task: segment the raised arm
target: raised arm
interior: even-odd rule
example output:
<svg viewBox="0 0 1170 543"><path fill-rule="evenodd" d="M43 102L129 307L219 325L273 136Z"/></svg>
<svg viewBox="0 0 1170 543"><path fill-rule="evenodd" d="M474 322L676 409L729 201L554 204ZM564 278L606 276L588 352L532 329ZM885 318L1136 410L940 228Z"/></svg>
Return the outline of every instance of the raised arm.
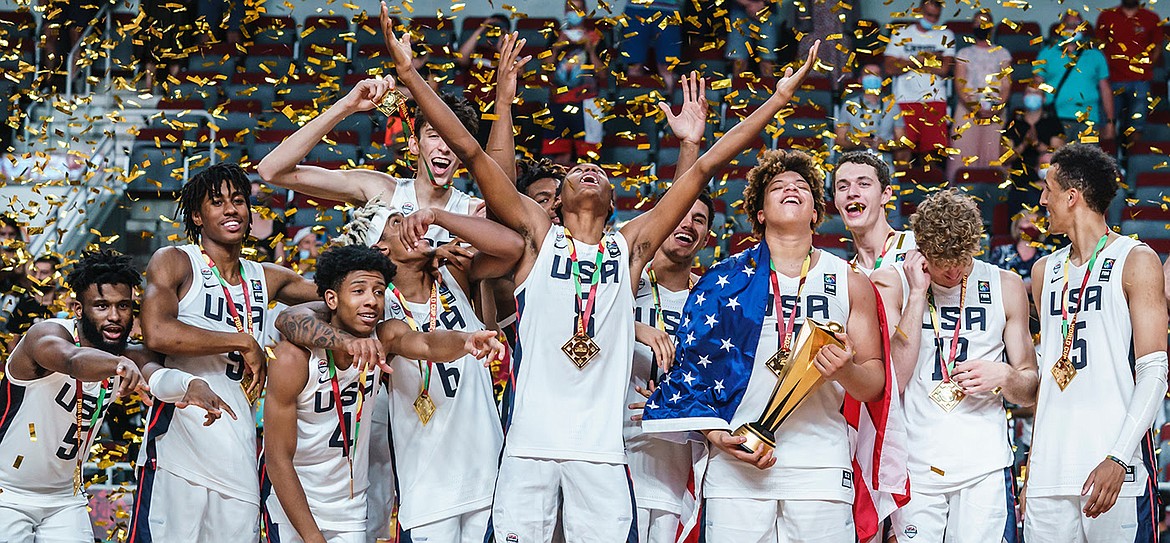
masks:
<svg viewBox="0 0 1170 543"><path fill-rule="evenodd" d="M927 307L927 291L932 281L925 269L925 259L919 252L913 251L907 255L903 265L909 292L905 293L906 301L896 319L888 320L888 324L894 327L890 344L892 361L898 381L899 390L903 391L915 375L922 341L922 319ZM880 287L892 290L892 284L896 281L898 285L897 292L899 297L895 300L886 297L883 289L883 299L888 306L901 304L903 294L900 278L894 270L882 270L875 274L875 281Z"/></svg>
<svg viewBox="0 0 1170 543"><path fill-rule="evenodd" d="M262 180L268 183L316 197L342 201L360 206L380 195L389 201L394 185L394 178L384 173L366 169L342 170L332 170L300 164L311 150L340 122L350 115L371 110L379 103L392 86L390 82L377 78L362 80L344 97L283 141L258 163L257 170Z"/></svg>
<svg viewBox="0 0 1170 543"><path fill-rule="evenodd" d="M496 222L484 218L453 213L437 208L431 208L418 211L407 217L401 230L404 245L409 248L425 243L422 238L431 224L438 225L452 233L456 237L470 243L479 253L468 270L467 279L472 281L503 276L509 272L523 255L524 249L524 241L519 234ZM467 285L462 285L466 291Z"/></svg>
<svg viewBox="0 0 1170 543"><path fill-rule="evenodd" d="M805 77L813 67L819 47L819 40L810 50L805 63L794 73L790 67L778 83L776 91L763 105L730 130L699 158L693 167L683 172L654 208L631 221L621 230L631 246L631 270L641 270L670 233L678 224L696 200L712 175L749 146L753 140L789 101ZM692 93L692 100L705 100L704 85L700 83L697 95Z"/></svg>
<svg viewBox="0 0 1170 543"><path fill-rule="evenodd" d="M516 97L518 78L523 72L524 66L531 60L532 56L518 57L526 43L524 39L517 40L518 33L509 33L502 37L496 76L496 91L494 109L495 116L487 144L487 152L514 184L516 177L516 150L514 140L514 131L512 107Z"/></svg>
<svg viewBox="0 0 1170 543"><path fill-rule="evenodd" d="M664 113L671 131L679 141L680 151L676 166L676 176L688 171L697 161L705 132L708 113L708 103L705 96L705 79L701 78L697 72L692 72L689 78L685 75L680 82L684 96L682 111L678 116L674 115L668 103L660 102L659 107Z"/></svg>
<svg viewBox="0 0 1170 543"><path fill-rule="evenodd" d="M445 330L433 330L426 332L414 332L403 320L385 320L379 325L377 335L386 351L412 359L446 362L455 360L467 354L471 354L488 362L499 359L504 353L503 345L498 341L496 331L484 330L473 333Z"/></svg>
<svg viewBox="0 0 1170 543"><path fill-rule="evenodd" d="M381 20L385 43L390 53L400 80L412 93L418 105L443 139L467 167L483 194L489 208L503 223L529 240L541 239L552 225L547 213L537 204L519 193L509 175L481 149L474 136L466 130L455 115L413 67L411 62L412 54L408 34L399 39L394 34L386 6L383 1Z"/></svg>

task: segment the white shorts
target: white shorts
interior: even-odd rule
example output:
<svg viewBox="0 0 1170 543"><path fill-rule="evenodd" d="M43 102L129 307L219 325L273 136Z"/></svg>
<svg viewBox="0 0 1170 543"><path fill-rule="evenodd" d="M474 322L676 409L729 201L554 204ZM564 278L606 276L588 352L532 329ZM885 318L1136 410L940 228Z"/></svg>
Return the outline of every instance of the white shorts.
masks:
<svg viewBox="0 0 1170 543"><path fill-rule="evenodd" d="M268 543L303 543L303 540L291 524L272 524L268 533ZM342 532L330 530L321 530L321 533L327 543L362 543L365 539L365 532Z"/></svg>
<svg viewBox="0 0 1170 543"><path fill-rule="evenodd" d="M955 543L986 543L999 542L1014 543L1018 542L1013 479L1009 468L976 478L952 491L935 493L923 492L922 488L911 485L911 497L909 503L893 513L891 519L891 528L899 543L915 543L925 541Z"/></svg>
<svg viewBox="0 0 1170 543"><path fill-rule="evenodd" d="M412 543L482 543L489 540L489 526L491 522L491 508L484 508L419 526L403 532L403 541L408 541Z"/></svg>
<svg viewBox="0 0 1170 543"><path fill-rule="evenodd" d="M638 531L638 542L643 543L675 543L680 525L680 514L659 510L638 507L637 511Z"/></svg>
<svg viewBox="0 0 1170 543"><path fill-rule="evenodd" d="M706 500L705 541L711 543L855 543L856 535L851 504L844 502L808 500L762 500L742 498L712 498Z"/></svg>
<svg viewBox="0 0 1170 543"><path fill-rule="evenodd" d="M1048 497L1026 497L1024 519L1024 537L1027 543L1114 543L1119 542L1154 543L1157 533L1157 515L1152 513L1155 500L1148 492L1145 496L1134 498L1119 497L1113 507L1096 518L1090 518L1082 514L1090 496Z"/></svg>
<svg viewBox="0 0 1170 543"><path fill-rule="evenodd" d="M259 505L225 496L213 490L192 483L165 470L143 468L134 510L136 515L132 522L130 541L136 543L187 543L195 541L214 541L218 543L255 543L259 542L260 512Z"/></svg>
<svg viewBox="0 0 1170 543"><path fill-rule="evenodd" d="M633 480L635 500L640 510L644 508L681 514L684 500L693 467L692 452L692 442L678 443L655 437L643 435L627 439L627 460L631 478Z"/></svg>
<svg viewBox="0 0 1170 543"><path fill-rule="evenodd" d="M368 475L369 485L366 492L367 500L367 520L366 543L376 543L378 539L390 539L390 519L395 500L394 477L389 440L388 414L389 410L389 394L383 389L377 394L371 417L371 425Z"/></svg>
<svg viewBox="0 0 1170 543"><path fill-rule="evenodd" d="M565 540L574 543L620 543L635 535L634 514L631 485L625 465L587 462L505 457L500 466L493 509L493 523L497 541L544 542L552 540L558 514L558 501L563 501L561 517Z"/></svg>
<svg viewBox="0 0 1170 543"><path fill-rule="evenodd" d="M50 506L37 506L12 503L8 500L0 500L0 543L93 543L94 539L86 502L82 499L66 505Z"/></svg>

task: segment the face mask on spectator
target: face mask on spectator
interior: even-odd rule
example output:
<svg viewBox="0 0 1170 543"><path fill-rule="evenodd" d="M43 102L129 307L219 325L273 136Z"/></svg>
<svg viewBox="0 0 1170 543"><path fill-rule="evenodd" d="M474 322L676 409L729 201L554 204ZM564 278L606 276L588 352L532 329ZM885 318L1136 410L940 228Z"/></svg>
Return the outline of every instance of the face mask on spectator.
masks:
<svg viewBox="0 0 1170 543"><path fill-rule="evenodd" d="M584 17L578 12L574 10L566 13L565 18L565 22L566 26L571 27L579 26L583 23Z"/></svg>
<svg viewBox="0 0 1170 543"><path fill-rule="evenodd" d="M303 261L308 260L311 256L311 251L307 249L302 249L298 251L298 260Z"/></svg>
<svg viewBox="0 0 1170 543"><path fill-rule="evenodd" d="M869 91L879 91L882 86L882 80L880 76L873 74L865 74L861 80L864 90Z"/></svg>
<svg viewBox="0 0 1170 543"><path fill-rule="evenodd" d="M1044 168L1039 168L1037 172L1038 178L1042 183L1046 180L1049 167L1042 167Z"/></svg>
<svg viewBox="0 0 1170 543"><path fill-rule="evenodd" d="M992 29L990 28L977 28L973 30L973 34L976 39L980 41L986 40L990 40Z"/></svg>
<svg viewBox="0 0 1170 543"><path fill-rule="evenodd" d="M1038 227L1034 225L1028 225L1020 229L1021 239L1024 239L1034 241L1038 241L1042 239L1043 235Z"/></svg>
<svg viewBox="0 0 1170 543"><path fill-rule="evenodd" d="M1035 111L1040 109L1043 104L1043 98L1037 94L1026 94L1023 99L1023 103L1025 108L1030 111Z"/></svg>
<svg viewBox="0 0 1170 543"><path fill-rule="evenodd" d="M932 30L936 28L935 24L923 18L919 19L918 23L922 30L927 31Z"/></svg>

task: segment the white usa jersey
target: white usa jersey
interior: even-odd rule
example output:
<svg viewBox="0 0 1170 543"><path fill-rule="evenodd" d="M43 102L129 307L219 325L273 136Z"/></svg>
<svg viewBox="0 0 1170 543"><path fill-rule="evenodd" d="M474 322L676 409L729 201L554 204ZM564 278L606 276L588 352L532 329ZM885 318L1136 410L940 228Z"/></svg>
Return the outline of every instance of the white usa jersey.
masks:
<svg viewBox="0 0 1170 543"><path fill-rule="evenodd" d="M957 368L967 359L1006 363L1006 348L1003 340L1006 320L999 268L975 259L967 283L967 291L960 316L961 284L950 288L931 285L941 330L937 339L929 308L921 316L921 339L917 365L902 397L908 432L908 466L917 487L948 488L1012 465L1013 455L1008 439L1007 417L1001 396L988 393L967 396L949 413L929 398L932 391L943 382L942 362L949 356L956 325L961 325L954 359ZM908 297L909 289L902 266L895 267L902 280L904 306ZM907 322L913 323L913 316L907 316Z"/></svg>
<svg viewBox="0 0 1170 543"><path fill-rule="evenodd" d="M368 486L369 445L375 396L380 385L381 370L376 367L365 372L364 387L361 373L354 364L335 371L346 428L343 434L327 359L324 349L311 349L308 364L308 378L305 386L297 397L297 444L293 464L314 519L320 529L347 532L364 531L366 527L366 490ZM283 511L277 493L273 490L265 499L265 505L272 523L291 526L291 522ZM350 465L344 451L347 441L352 451L352 497L350 491Z"/></svg>
<svg viewBox="0 0 1170 543"><path fill-rule="evenodd" d="M391 199L390 205L402 212L404 216L409 216L420 208L415 187L416 180L411 178L396 178L395 190ZM462 215L470 215L474 209L471 196L451 186L447 202L443 209L449 212ZM433 247L452 241L453 236L445 229L432 223L424 237L432 242Z"/></svg>
<svg viewBox="0 0 1170 543"><path fill-rule="evenodd" d="M581 370L561 350L577 331L577 302L567 237L563 226L553 225L540 245L539 253L529 276L516 289L519 340L513 354L513 404L505 451L506 456L621 464L626 462L623 438L626 393L631 375L633 351L633 298L627 241L618 231L604 235L603 258L593 314L586 328L601 351ZM589 283L594 271L597 246L574 240L579 264L583 296L588 296Z"/></svg>
<svg viewBox="0 0 1170 543"><path fill-rule="evenodd" d="M432 364L429 393L437 408L427 425L422 424L413 406L421 391L423 380L418 361L395 355L390 362L393 372L390 376L390 423L392 450L399 497L399 521L405 530L491 506L498 469L499 454L503 446L503 431L494 399L490 370L471 354L456 361ZM441 268L440 301L436 318L438 329L473 332L486 329L476 316L468 298L445 266ZM425 330L429 330L429 304L408 303L412 318ZM400 321L404 316L401 305L391 297L386 305ZM426 361L422 361L422 371L426 372Z"/></svg>
<svg viewBox="0 0 1170 543"><path fill-rule="evenodd" d="M174 404L156 403L149 412L146 441L155 440L155 447L142 446L138 465L163 469L192 483L255 505L259 505L259 481L257 466L255 413L240 386L245 370L243 359L238 353L188 357L167 356L163 365L187 372L206 381L212 390L227 403L238 416L238 421L226 416L209 426L204 426L204 411L197 409L176 409ZM205 330L232 333L237 332L222 286L206 263L198 245L178 246L187 256L192 268L192 283L178 304L178 321ZM251 310L251 333L258 342L265 341L264 332L268 317L268 293L263 267L258 263L241 259L247 284L228 286L239 316L244 319L244 299ZM158 452L152 457L152 448Z"/></svg>
<svg viewBox="0 0 1170 543"><path fill-rule="evenodd" d="M852 464L847 425L842 413L845 391L838 383L826 381L804 401L776 431L776 465L766 470L760 470L715 448L704 481L704 496L710 498L801 499L853 502ZM798 334L806 318L823 322L834 321L846 326L850 312L848 276L851 268L847 261L818 249L818 261L809 271L799 300L795 299L800 278L778 274L784 318L788 318L793 307L797 309L794 334ZM767 405L778 379L765 363L780 347L773 297L770 292L751 376L742 400L730 422L732 428L758 420ZM761 265L759 273L767 273L767 267Z"/></svg>
<svg viewBox="0 0 1170 543"><path fill-rule="evenodd" d="M1051 370L1061 356L1063 346L1061 303L1068 246L1049 255L1044 262L1044 284L1039 305L1041 325L1040 366L1040 387L1030 457L1027 490L1029 496L1078 496L1089 474L1109 453L1125 418L1134 387L1132 340L1132 325L1122 279L1127 257L1141 242L1122 236L1115 239L1099 253L1083 293L1080 287L1085 277L1088 263L1068 269L1068 295L1064 298L1070 321L1080 301L1081 310L1075 327L1069 358L1078 373L1063 392L1057 386ZM1138 447L1132 458L1123 459L1135 472L1126 476L1120 496L1135 497L1143 494L1149 473L1143 460L1143 447Z"/></svg>
<svg viewBox="0 0 1170 543"><path fill-rule="evenodd" d="M74 475L80 459L86 459L110 406L115 400L121 378L115 375L111 378L93 432L90 426L102 387L102 382L82 382L82 424L79 432L77 421L77 380L66 374L52 372L38 379L24 380L13 378L5 365L5 374L0 384L0 459L0 492L27 504L49 507L77 502L86 503L84 494L74 495ZM48 319L64 327L71 335L75 328L75 319Z"/></svg>
<svg viewBox="0 0 1170 543"><path fill-rule="evenodd" d="M909 230L901 231L894 230L887 240L879 261L875 269L866 268L857 263L856 257L853 261L857 269L868 276L878 269L889 268L904 261L907 253L916 249L916 239L913 232Z"/></svg>
<svg viewBox="0 0 1170 543"><path fill-rule="evenodd" d="M624 432L627 451L627 459L634 488L635 500L639 508L667 511L677 514L682 514L683 500L692 467L691 443L681 443L644 434L639 423L629 419L642 411L629 410L626 415ZM681 322L683 310L690 290L674 292L659 285L658 292L661 298L661 314L655 307L653 290L648 274L643 272L635 298L634 316L636 321L649 326L662 329L673 338ZM661 376L651 348L635 342L632 374L626 398L627 404L646 402L646 398L637 392L636 387L646 388L648 380L660 381Z"/></svg>

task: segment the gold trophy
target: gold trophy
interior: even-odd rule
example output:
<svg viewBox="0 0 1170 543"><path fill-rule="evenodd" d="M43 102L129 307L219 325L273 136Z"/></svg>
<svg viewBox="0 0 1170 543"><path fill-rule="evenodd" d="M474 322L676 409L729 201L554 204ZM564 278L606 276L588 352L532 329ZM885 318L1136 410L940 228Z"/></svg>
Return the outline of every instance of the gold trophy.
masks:
<svg viewBox="0 0 1170 543"><path fill-rule="evenodd" d="M741 425L732 435L746 437L747 441L738 446L747 453L755 453L761 446L773 450L776 445L774 432L789 416L822 383L822 375L813 363L821 348L831 344L843 348L845 344L834 335L845 331L840 323L830 321L826 325L807 318L780 370L777 383L766 407L757 421Z"/></svg>

